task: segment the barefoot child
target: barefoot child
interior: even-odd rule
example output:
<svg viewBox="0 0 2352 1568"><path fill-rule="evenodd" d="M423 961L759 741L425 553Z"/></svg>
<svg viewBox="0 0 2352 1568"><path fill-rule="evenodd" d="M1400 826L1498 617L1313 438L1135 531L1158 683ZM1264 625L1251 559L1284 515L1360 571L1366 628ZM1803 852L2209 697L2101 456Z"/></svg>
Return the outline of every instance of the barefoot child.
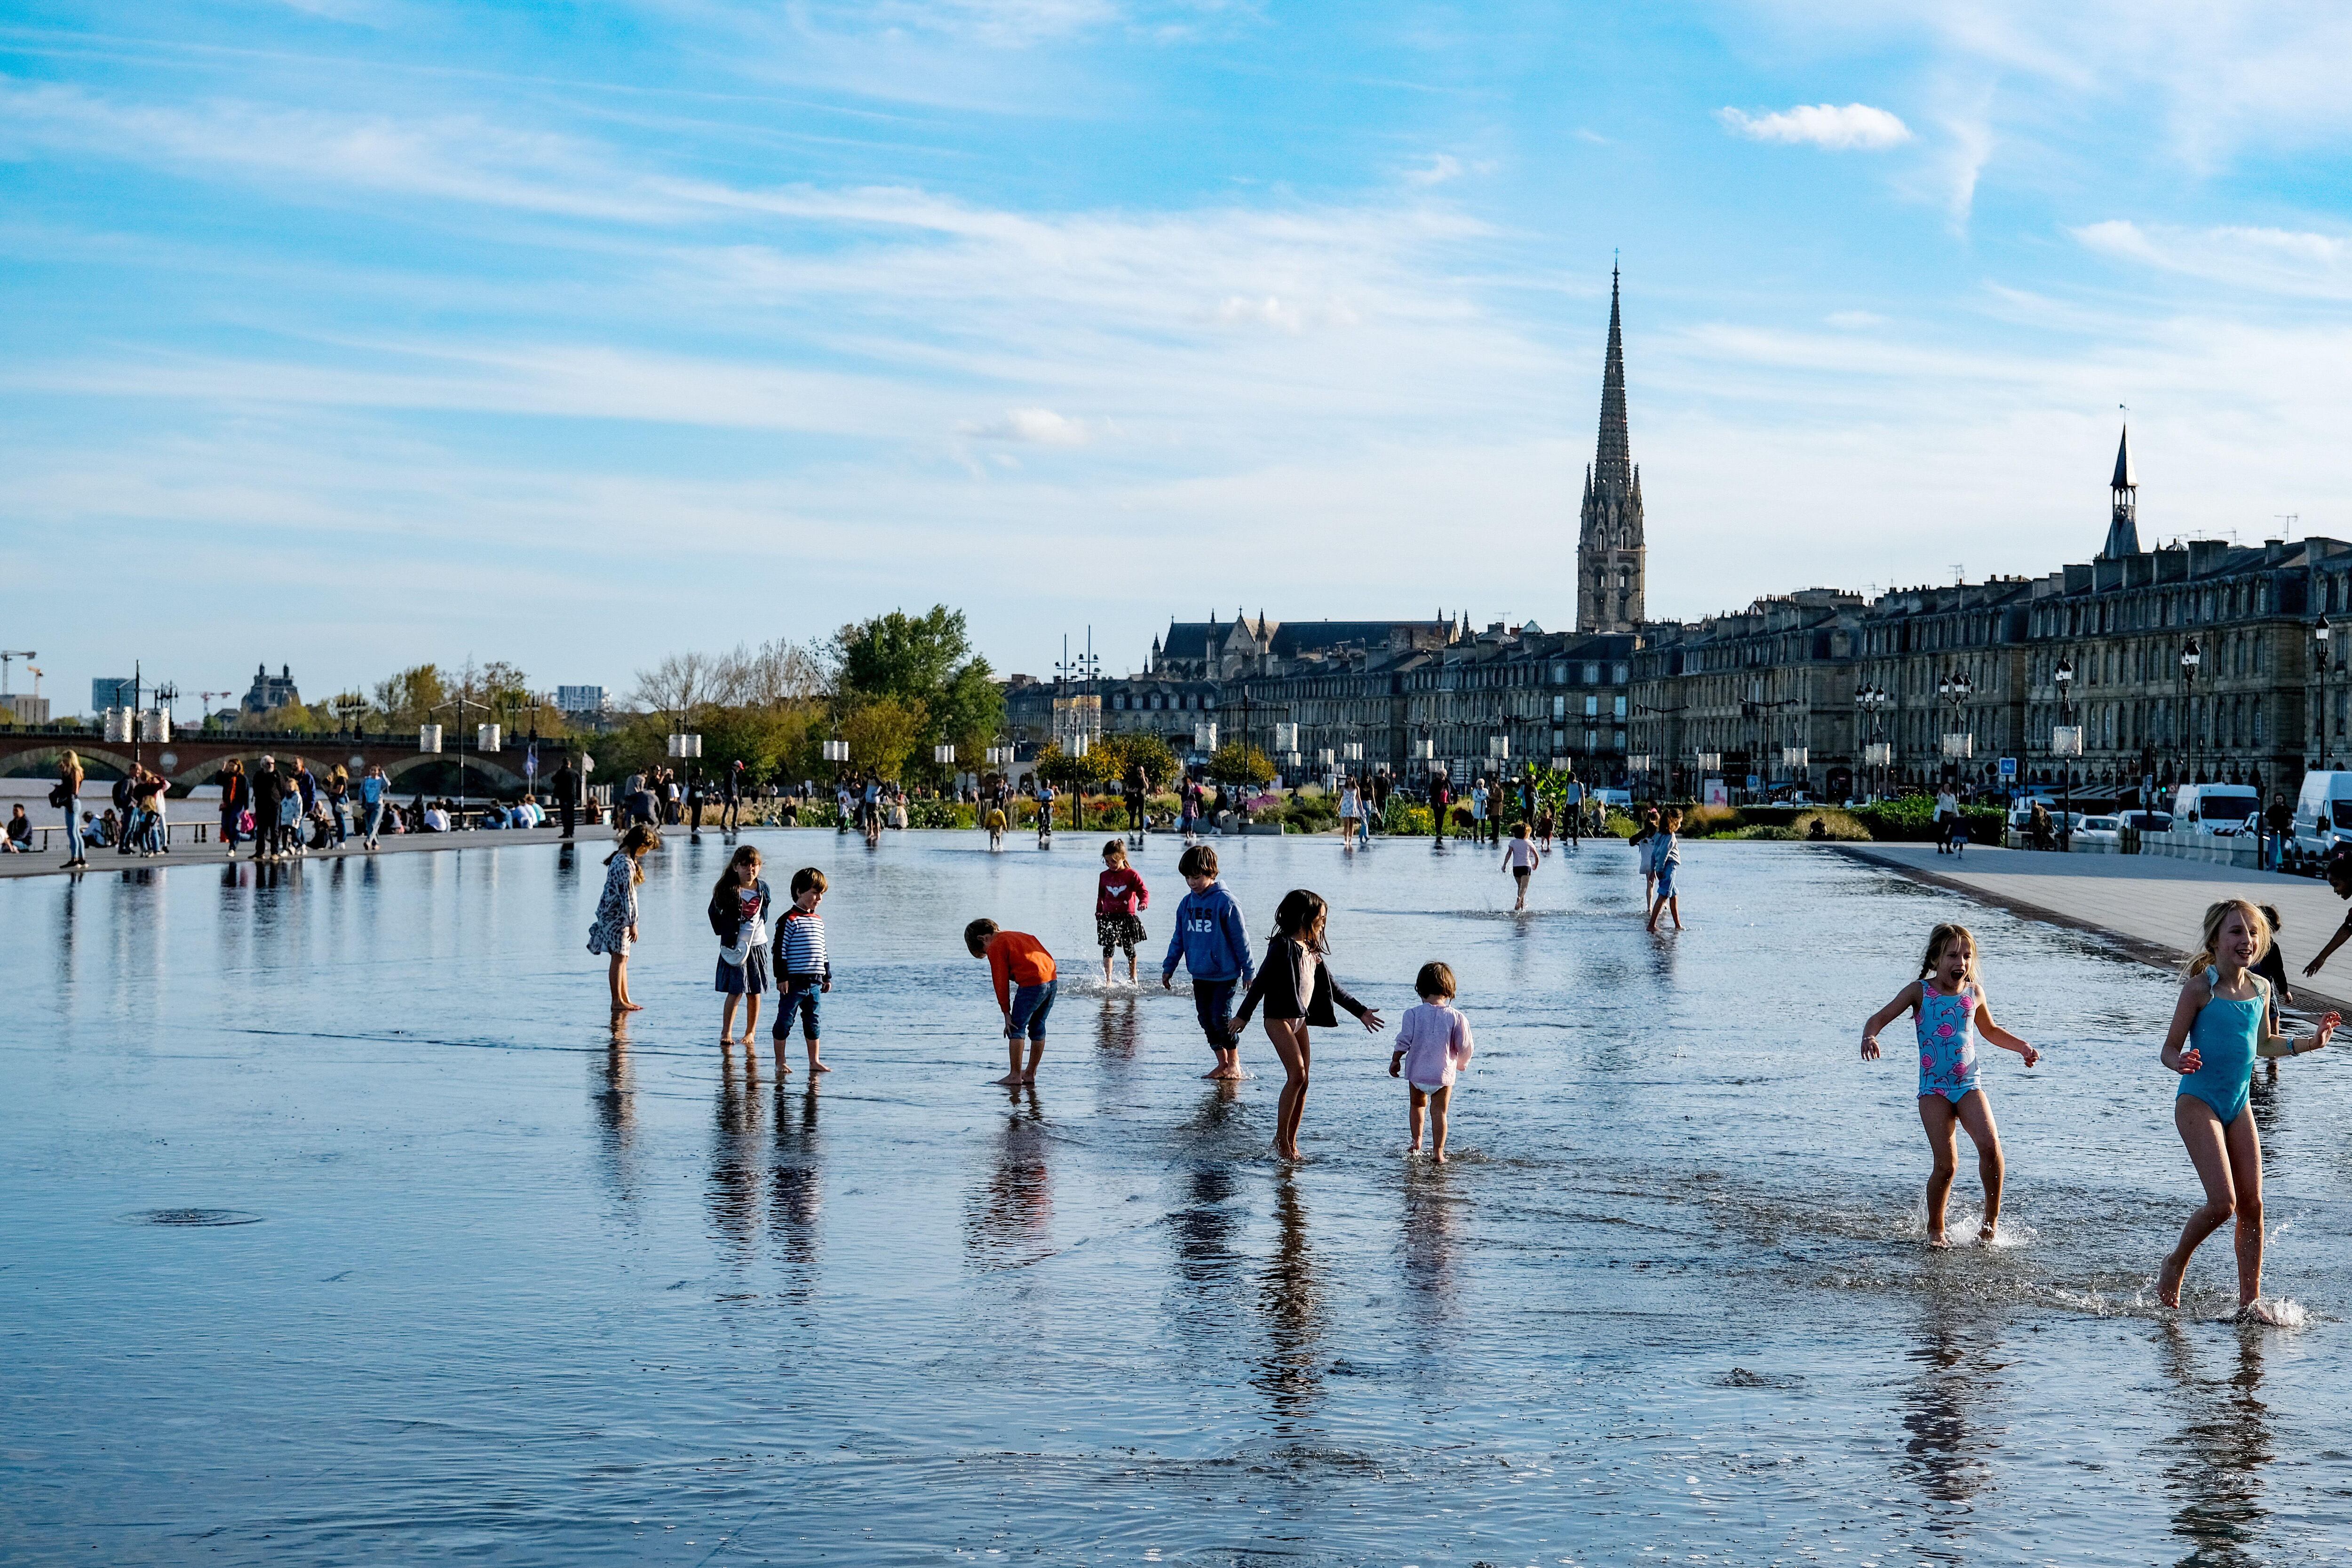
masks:
<svg viewBox="0 0 2352 1568"><path fill-rule="evenodd" d="M1502 866L1514 876L1517 889L1517 900L1514 906L1515 911L1525 910L1527 894L1532 870L1539 864L1540 857L1529 837L1529 828L1525 821L1514 824L1511 838L1503 852Z"/></svg>
<svg viewBox="0 0 2352 1568"><path fill-rule="evenodd" d="M1662 828L1649 843L1654 894L1648 919L1648 931L1655 932L1660 916L1671 908L1675 931L1685 930L1680 919L1675 880L1679 864L1678 830L1684 818L1679 808L1668 808Z"/></svg>
<svg viewBox="0 0 2352 1568"><path fill-rule="evenodd" d="M1995 1025L1977 973L1976 941L1965 926L1941 923L1931 931L1919 977L1866 1022L1860 1049L1864 1060L1880 1058L1878 1033L1906 1010L1916 1012L1919 1056L1918 1108L1934 1162L1927 1191L1928 1241L1933 1247L1947 1247L1946 1208L1956 1169L1956 1125L1966 1128L1978 1151L1985 1208L1978 1239L1989 1243L1996 1237L2004 1173L2003 1156L1989 1100L1979 1083L1978 1036L2021 1055L2030 1068L2040 1058L2030 1043Z"/></svg>
<svg viewBox="0 0 2352 1568"><path fill-rule="evenodd" d="M1310 1079L1310 1026L1336 1026L1335 1004L1359 1019L1368 1032L1378 1033L1383 1026L1380 1015L1349 995L1331 975L1326 961L1327 901L1307 889L1293 889L1278 904L1267 955L1233 1022L1238 1033L1262 999L1266 1008L1265 1030L1285 1068L1286 1081L1279 1097L1276 1150L1284 1159L1300 1159L1297 1139Z"/></svg>
<svg viewBox="0 0 2352 1568"><path fill-rule="evenodd" d="M989 963L993 987L1003 1016L1009 1060L1009 1074L996 1082L1005 1087L1033 1086L1045 1045L1046 1019L1055 999L1056 966L1051 954L1032 934L1002 930L992 920L971 921L964 933L969 952ZM1030 1045L1025 1072L1022 1062L1022 1041L1024 1032Z"/></svg>
<svg viewBox="0 0 2352 1568"><path fill-rule="evenodd" d="M739 1003L748 1004L740 1042L749 1048L754 1041L762 996L770 984L768 915L772 901L771 889L761 874L761 859L755 847L740 847L715 885L708 913L711 927L721 942L714 987L725 995L720 1041L723 1049L734 1044L733 1025Z"/></svg>
<svg viewBox="0 0 2352 1568"><path fill-rule="evenodd" d="M1149 890L1139 875L1129 866L1124 840L1111 840L1105 845L1101 855L1107 868L1098 876L1096 918L1098 940L1102 949L1103 980L1107 990L1113 983L1113 950L1123 947L1127 958L1129 985L1137 984L1137 944L1146 939L1139 912L1149 906Z"/></svg>
<svg viewBox="0 0 2352 1568"><path fill-rule="evenodd" d="M2253 967L2253 973L2268 984L2268 1030L2274 1035L2283 1033L2281 1007L2293 1005L2294 999L2286 972L2284 959L2277 942L2278 933L2283 928L2283 921L2275 905L2264 904L2258 907L2269 928L2270 939L2260 959ZM2274 1082L2278 1075L2276 1059L2265 1059L2266 1077Z"/></svg>
<svg viewBox="0 0 2352 1568"><path fill-rule="evenodd" d="M2210 906L2204 920L2201 951L2191 961L2161 1053L2163 1064L2181 1077L2175 1102L2175 1124L2205 1189L2206 1202L2192 1214L2158 1274L2158 1293L2164 1305L2178 1308L2185 1269L2200 1241L2234 1216L2240 1319L2265 1323L2277 1321L2261 1299L2263 1228L2260 1140L2248 1105L2253 1060L2325 1047L2340 1020L2333 1012L2322 1018L2307 1046L2277 1034L2269 1027L2269 987L2252 973L2269 940L2269 927L2252 902L2231 899Z"/></svg>
<svg viewBox="0 0 2352 1568"><path fill-rule="evenodd" d="M800 1016L809 1070L813 1076L832 1070L821 1061L820 994L829 993L831 978L824 921L817 909L830 884L820 868L804 868L795 872L790 885L793 901L778 920L773 944L773 963L782 994L772 1033L772 1044L779 1077L791 1074L785 1054L795 1013Z"/></svg>
<svg viewBox="0 0 2352 1568"><path fill-rule="evenodd" d="M988 847L992 852L1002 850L1007 825L1006 814L1001 806L992 805L988 811L984 819L988 836Z"/></svg>
<svg viewBox="0 0 2352 1568"><path fill-rule="evenodd" d="M1402 1015L1389 1071L1391 1077L1404 1076L1409 1084L1409 1153L1422 1152L1424 1108L1429 1117L1434 1162L1444 1163L1450 1094L1458 1072L1467 1067L1473 1053L1471 1032L1465 1017L1452 1008L1456 982L1449 965L1432 962L1422 966L1414 984L1422 1003Z"/></svg>
<svg viewBox="0 0 2352 1568"><path fill-rule="evenodd" d="M660 843L657 836L648 825L634 824L623 836L614 853L606 858L607 878L592 926L587 945L590 952L609 955L608 974L613 1013L616 1015L641 1010L629 994L626 970L628 954L637 939L637 888L643 880L642 857Z"/></svg>
<svg viewBox="0 0 2352 1568"><path fill-rule="evenodd" d="M1183 850L1178 868L1190 890L1177 908L1171 942L1163 962L1163 989L1172 989L1172 977L1180 960L1189 968L1198 1020L1216 1061L1207 1079L1237 1079L1244 1076L1238 1065L1238 1035L1231 1017L1236 986L1246 986L1255 975L1244 918L1237 903L1219 879L1219 861L1213 847L1195 843Z"/></svg>

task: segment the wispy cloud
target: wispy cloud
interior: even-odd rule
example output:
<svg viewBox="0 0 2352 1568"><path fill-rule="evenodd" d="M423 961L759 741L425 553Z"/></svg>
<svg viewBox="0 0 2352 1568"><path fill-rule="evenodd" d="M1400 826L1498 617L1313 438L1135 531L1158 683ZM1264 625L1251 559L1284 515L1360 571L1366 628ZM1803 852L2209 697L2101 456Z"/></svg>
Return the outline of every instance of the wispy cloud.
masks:
<svg viewBox="0 0 2352 1568"><path fill-rule="evenodd" d="M1402 177L1408 184L1425 187L1443 184L1459 177L1465 170L1459 159L1449 154L1437 153L1431 156L1428 163L1407 169Z"/></svg>
<svg viewBox="0 0 2352 1568"><path fill-rule="evenodd" d="M1084 447L1095 437L1086 422L1044 408L1016 408L991 420L962 425L962 433L982 439L1058 447Z"/></svg>
<svg viewBox="0 0 2352 1568"><path fill-rule="evenodd" d="M1729 106L1718 111L1717 120L1732 133L1760 142L1811 145L1831 151L1882 151L1912 140L1912 132L1900 118L1887 110L1857 102L1838 106L1824 103L1754 115Z"/></svg>
<svg viewBox="0 0 2352 1568"><path fill-rule="evenodd" d="M2159 225L2145 226L2120 218L2078 226L2068 231L2084 247L2107 257L2266 293L2326 300L2352 300L2352 236L2268 227L2229 226L2195 228Z"/></svg>

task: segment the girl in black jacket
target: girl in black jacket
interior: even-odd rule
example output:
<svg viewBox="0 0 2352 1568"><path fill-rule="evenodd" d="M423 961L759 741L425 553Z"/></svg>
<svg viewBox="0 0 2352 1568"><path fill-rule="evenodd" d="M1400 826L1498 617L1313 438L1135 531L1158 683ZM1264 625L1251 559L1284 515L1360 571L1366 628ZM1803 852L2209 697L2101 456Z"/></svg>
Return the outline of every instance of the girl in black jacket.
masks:
<svg viewBox="0 0 2352 1568"><path fill-rule="evenodd" d="M761 861L758 849L749 845L739 847L716 883L708 912L711 928L721 942L714 988L724 994L721 1037L722 1050L737 1042L732 1029L739 1002L749 1002L741 1043L749 1049L754 1044L762 995L771 986L768 917L772 902L771 888L760 875Z"/></svg>
<svg viewBox="0 0 2352 1568"><path fill-rule="evenodd" d="M1352 998L1332 977L1325 962L1328 905L1317 893L1295 889L1278 905L1265 958L1232 1023L1236 1037L1261 1000L1265 1005L1265 1028L1286 1070L1286 1082L1279 1098L1276 1151L1283 1159L1300 1159L1297 1142L1310 1076L1309 1026L1336 1026L1335 1004L1360 1020L1370 1033L1383 1028L1381 1016Z"/></svg>

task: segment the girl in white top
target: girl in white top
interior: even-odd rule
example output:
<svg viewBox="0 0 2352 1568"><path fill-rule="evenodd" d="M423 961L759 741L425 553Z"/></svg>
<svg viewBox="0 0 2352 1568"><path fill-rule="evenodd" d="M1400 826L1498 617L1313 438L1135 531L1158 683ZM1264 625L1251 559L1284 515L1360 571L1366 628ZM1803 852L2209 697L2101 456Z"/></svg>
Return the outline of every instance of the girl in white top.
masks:
<svg viewBox="0 0 2352 1568"><path fill-rule="evenodd" d="M1514 910L1525 910L1528 887L1532 871L1540 860L1540 854L1529 838L1527 823L1521 822L1514 825L1512 837L1503 852L1502 866L1515 877L1517 894Z"/></svg>
<svg viewBox="0 0 2352 1568"><path fill-rule="evenodd" d="M1343 849L1352 851L1356 845L1358 825L1361 815L1360 796L1355 781L1351 778L1344 781L1339 796L1339 815Z"/></svg>
<svg viewBox="0 0 2352 1568"><path fill-rule="evenodd" d="M1424 964L1416 976L1415 988L1423 1002L1402 1016L1390 1069L1391 1077L1405 1077L1409 1084L1409 1153L1422 1151L1424 1110L1430 1119L1434 1162L1444 1163L1450 1095L1458 1072L1467 1066L1474 1050L1468 1021L1450 1005L1457 989L1452 970L1442 962Z"/></svg>

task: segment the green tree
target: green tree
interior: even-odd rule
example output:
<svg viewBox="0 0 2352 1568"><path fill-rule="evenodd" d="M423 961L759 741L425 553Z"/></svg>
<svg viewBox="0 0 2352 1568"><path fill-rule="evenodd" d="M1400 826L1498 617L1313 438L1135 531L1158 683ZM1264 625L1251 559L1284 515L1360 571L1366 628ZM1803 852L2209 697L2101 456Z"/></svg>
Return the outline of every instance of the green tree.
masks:
<svg viewBox="0 0 2352 1568"><path fill-rule="evenodd" d="M922 703L885 695L859 705L841 721L842 737L849 742L851 766L894 782L901 777L907 763L923 742L929 717Z"/></svg>
<svg viewBox="0 0 2352 1568"><path fill-rule="evenodd" d="M1159 734L1150 731L1138 731L1129 733L1107 735L1097 743L1097 752L1106 757L1107 769L1101 776L1113 784L1123 781L1129 767L1140 763L1155 790L1172 788L1181 770L1180 760Z"/></svg>
<svg viewBox="0 0 2352 1568"><path fill-rule="evenodd" d="M447 690L437 666L428 663L409 668L376 684L373 694L375 709L386 727L405 727L434 721L430 711L446 701Z"/></svg>
<svg viewBox="0 0 2352 1568"><path fill-rule="evenodd" d="M1213 754L1208 765L1209 775L1216 781L1230 784L1263 784L1272 782L1277 773L1264 752L1238 742L1229 742Z"/></svg>
<svg viewBox="0 0 2352 1568"><path fill-rule="evenodd" d="M882 697L919 707L926 717L917 744L954 743L961 757L978 755L1002 726L1003 699L987 661L971 651L965 616L940 604L920 616L895 611L842 628L831 651L838 671L838 695L845 709Z"/></svg>

